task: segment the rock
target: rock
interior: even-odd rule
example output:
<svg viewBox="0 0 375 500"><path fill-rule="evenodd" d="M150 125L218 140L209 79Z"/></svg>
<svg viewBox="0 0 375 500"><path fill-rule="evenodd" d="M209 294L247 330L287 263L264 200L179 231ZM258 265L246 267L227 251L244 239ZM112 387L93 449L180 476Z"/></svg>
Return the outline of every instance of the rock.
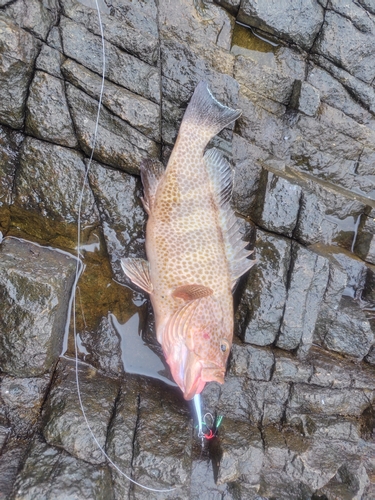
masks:
<svg viewBox="0 0 375 500"><path fill-rule="evenodd" d="M58 221L73 223L77 221L79 202L85 170L85 166L81 154L73 150L27 137L23 143L20 154L20 164L15 181L15 194L14 203L28 210L33 210L39 213L43 217L48 217ZM80 214L82 223L93 223L97 221L97 211L91 191L86 187L83 196Z"/></svg>
<svg viewBox="0 0 375 500"><path fill-rule="evenodd" d="M106 43L106 68L105 75L110 81L157 103L160 101L160 84L159 69L149 65L111 44ZM101 37L94 35L84 27L62 16L60 24L64 54L98 74L102 74L102 44Z"/></svg>
<svg viewBox="0 0 375 500"><path fill-rule="evenodd" d="M48 74L40 71L36 71L32 82L30 86L26 110L26 133L47 141L73 148L78 144L75 135L65 95L65 90L63 81Z"/></svg>
<svg viewBox="0 0 375 500"><path fill-rule="evenodd" d="M78 498L82 500L90 500L94 498L98 500L110 500L114 498L109 469L105 467L96 467L82 460L78 459L43 442L39 439L35 439L31 446L26 460L17 478L14 488L14 500L30 500L36 498L63 500L70 498Z"/></svg>
<svg viewBox="0 0 375 500"><path fill-rule="evenodd" d="M355 242L354 249L355 253L362 259L375 265L375 209L367 216L365 215L361 218L358 235Z"/></svg>
<svg viewBox="0 0 375 500"><path fill-rule="evenodd" d="M314 116L317 114L320 104L320 96L318 90L307 82L299 80L296 80L294 84L293 91L291 99L291 107L309 116Z"/></svg>
<svg viewBox="0 0 375 500"><path fill-rule="evenodd" d="M12 433L19 437L27 437L34 432L40 413L50 381L49 375L38 378L17 378L5 376L1 381L0 390L1 397L6 409L6 413L11 425Z"/></svg>
<svg viewBox="0 0 375 500"><path fill-rule="evenodd" d="M269 231L278 233L292 238L297 222L300 209L301 187L274 173L263 169L259 179L257 198L255 205L255 209L249 214L253 221L259 226Z"/></svg>
<svg viewBox="0 0 375 500"><path fill-rule="evenodd" d="M368 475L364 466L359 459L353 462L355 463L345 464L340 467L334 477L322 488L316 493L330 499L349 498L354 500L358 500L365 498L364 495L370 483Z"/></svg>
<svg viewBox="0 0 375 500"><path fill-rule="evenodd" d="M374 29L373 22L370 21L368 14L354 4L350 4L351 10L355 9L361 12L362 21L366 23L366 27L359 29L351 18L352 12L343 16L333 10L327 10L325 17L325 22L314 47L314 50L334 62L337 66L341 67L357 78L367 83L371 83L375 75L374 54L375 50L373 44Z"/></svg>
<svg viewBox="0 0 375 500"><path fill-rule="evenodd" d="M247 284L236 315L239 336L246 342L257 345L268 345L273 343L278 333L283 315L286 298L287 275L290 261L290 243L284 238L271 235L265 232L258 230L255 244L257 263L250 271L247 280Z"/></svg>
<svg viewBox="0 0 375 500"><path fill-rule="evenodd" d="M234 76L238 82L249 90L284 105L289 105L295 82L304 79L305 62L302 56L296 52L284 47L279 47L273 52L262 52L254 50L249 50L234 46L231 51L237 55L234 67Z"/></svg>
<svg viewBox="0 0 375 500"><path fill-rule="evenodd" d="M50 45L43 44L37 59L35 66L37 70L43 71L57 78L61 78L62 76L60 68L63 62L63 57L62 53L58 50L49 46ZM64 94L62 101L64 102L66 99ZM57 105L62 103L55 102L56 106Z"/></svg>
<svg viewBox="0 0 375 500"><path fill-rule="evenodd" d="M264 451L261 436L259 430L255 427L250 427L247 422L238 422L226 419L220 431L220 445L222 453L217 480L217 484L231 483L241 478L247 484L257 486L260 482Z"/></svg>
<svg viewBox="0 0 375 500"><path fill-rule="evenodd" d="M103 4L100 4L105 39L121 49L131 53L150 64L156 64L158 56L158 38L157 7L154 1L143 3L141 7L130 0L112 0L110 8ZM96 10L83 4L74 0L64 0L61 7L64 15L73 20L80 23L93 33L100 35L101 33Z"/></svg>
<svg viewBox="0 0 375 500"><path fill-rule="evenodd" d="M24 460L28 447L28 443L26 440L10 439L6 445L1 449L0 462L0 500L8 500L12 492L15 480Z"/></svg>
<svg viewBox="0 0 375 500"><path fill-rule="evenodd" d="M270 350L257 348L249 345L243 346L234 344L231 350L230 373L236 376L246 376L253 380L259 380L268 381L271 379L271 375L274 365L274 355Z"/></svg>
<svg viewBox="0 0 375 500"><path fill-rule="evenodd" d="M309 0L305 0L297 5L291 0L284 0L278 5L278 9L274 9L272 4L257 2L254 0L246 0L242 2L238 15L238 20L246 24L259 28L264 31L294 43L308 50L311 48L324 20L324 11L322 7L319 3Z"/></svg>
<svg viewBox="0 0 375 500"><path fill-rule="evenodd" d="M139 173L139 164L143 158L152 157L158 157L159 151L158 145L153 141L142 134L122 120L108 112L105 108L101 108L100 113L100 119L97 131L94 155L94 159L102 162L130 173ZM74 124L80 145L88 156L91 154L98 110L98 102L68 83L67 90L67 96L69 105L71 109Z"/></svg>
<svg viewBox="0 0 375 500"><path fill-rule="evenodd" d="M16 239L6 239L1 243L0 279L1 299L3 306L3 314L1 319L0 360L1 371L16 377L33 377L45 374L53 369L61 352L63 338L65 331L70 294L75 275L75 260L58 251L38 246L28 242Z"/></svg>
<svg viewBox="0 0 375 500"><path fill-rule="evenodd" d="M140 181L126 173L106 168L96 162L92 162L89 174L89 182L98 201L98 206L108 253L116 279L123 283L130 283L124 275L120 262L121 258L145 256L145 227L146 215L140 200Z"/></svg>
<svg viewBox="0 0 375 500"><path fill-rule="evenodd" d="M92 464L104 464L106 459L94 441L82 414L77 395L75 367L74 360L61 360L56 372L54 381L43 409L43 417L44 423L43 434L46 440L50 445L64 448L69 454ZM80 391L83 405L91 429L100 445L105 448L107 429L112 416L119 387L118 381L103 376L90 366L79 364L78 369Z"/></svg>
<svg viewBox="0 0 375 500"><path fill-rule="evenodd" d="M331 323L325 332L322 332L323 340L325 347L331 350L354 357L360 360L369 353L369 351L374 342L374 334L369 322L359 306L349 298L344 297L336 314L332 316Z"/></svg>
<svg viewBox="0 0 375 500"><path fill-rule="evenodd" d="M15 173L19 159L19 147L23 137L21 134L16 133L5 127L0 126L0 206L11 204L12 198L12 191Z"/></svg>
<svg viewBox="0 0 375 500"><path fill-rule="evenodd" d="M238 12L238 10L240 6L241 0L215 0L215 4L216 3L224 8L233 15L236 16Z"/></svg>
<svg viewBox="0 0 375 500"><path fill-rule="evenodd" d="M40 2L36 0L16 0L4 8L4 14L20 27L31 33L36 37L45 40L52 26L57 20L59 7L58 0L49 0L46 2Z"/></svg>
<svg viewBox="0 0 375 500"><path fill-rule="evenodd" d="M280 333L277 339L276 345L283 349L293 350L299 347L300 352L306 354L313 342L313 335L315 328L317 319L329 277L329 265L326 259L306 249L300 245L292 243L292 251L291 266L289 271L290 275L285 308L280 329Z"/></svg>
<svg viewBox="0 0 375 500"><path fill-rule="evenodd" d="M29 84L33 74L35 60L37 56L39 48L39 42L30 34L20 28L17 24L13 24L11 20L1 16L0 19L0 52L2 56L0 68L0 92L2 96L0 104L0 122L13 128L22 129L24 119L25 107Z"/></svg>
<svg viewBox="0 0 375 500"><path fill-rule="evenodd" d="M160 107L156 104L138 95L110 82L106 82L103 91L102 101L104 106L111 111L117 116L128 123L133 127L152 139L160 142ZM98 101L101 89L102 79L93 72L69 59L67 59L62 66L62 70L64 75L70 83L82 90Z"/></svg>

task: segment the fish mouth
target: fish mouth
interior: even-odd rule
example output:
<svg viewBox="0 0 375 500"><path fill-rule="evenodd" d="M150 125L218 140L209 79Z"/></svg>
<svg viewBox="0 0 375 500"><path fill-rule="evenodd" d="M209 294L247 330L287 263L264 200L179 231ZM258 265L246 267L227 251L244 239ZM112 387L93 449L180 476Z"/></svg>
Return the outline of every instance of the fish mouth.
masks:
<svg viewBox="0 0 375 500"><path fill-rule="evenodd" d="M199 359L194 353L190 353L185 368L184 385L183 392L184 398L187 400L193 399L195 395L201 393L207 382L215 381L223 385L224 381L225 370L212 363L205 362Z"/></svg>

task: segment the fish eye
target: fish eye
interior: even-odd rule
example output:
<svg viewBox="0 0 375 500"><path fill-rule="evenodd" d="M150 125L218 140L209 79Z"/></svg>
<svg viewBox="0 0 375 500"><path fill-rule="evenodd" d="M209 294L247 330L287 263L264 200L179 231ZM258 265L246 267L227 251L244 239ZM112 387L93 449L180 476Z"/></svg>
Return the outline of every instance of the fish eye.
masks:
<svg viewBox="0 0 375 500"><path fill-rule="evenodd" d="M224 340L221 340L220 344L220 348L222 352L226 352L229 348L229 344L226 340L222 339Z"/></svg>

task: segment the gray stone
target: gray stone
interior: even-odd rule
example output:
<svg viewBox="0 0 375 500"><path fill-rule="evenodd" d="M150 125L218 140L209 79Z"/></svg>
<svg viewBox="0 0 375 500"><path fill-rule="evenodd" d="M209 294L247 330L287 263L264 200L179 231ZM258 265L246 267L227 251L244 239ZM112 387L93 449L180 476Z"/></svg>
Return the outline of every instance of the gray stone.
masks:
<svg viewBox="0 0 375 500"><path fill-rule="evenodd" d="M36 71L29 90L29 94L26 106L26 133L35 136L35 137L65 146L73 148L78 144L75 135L65 95L65 90L63 81L42 71Z"/></svg>
<svg viewBox="0 0 375 500"><path fill-rule="evenodd" d="M232 52L237 55L234 67L234 76L238 82L249 90L284 105L288 105L291 98L294 86L295 80L300 80L304 78L305 62L302 56L296 52L284 47L279 47L275 53L271 52L263 52L238 48L236 46L232 48Z"/></svg>
<svg viewBox="0 0 375 500"><path fill-rule="evenodd" d="M18 500L47 499L65 500L69 498L78 498L82 500L113 500L114 497L110 473L107 467L96 467L82 460L78 460L74 457L43 442L39 439L35 439L31 446L25 461L15 483L13 499Z"/></svg>
<svg viewBox="0 0 375 500"><path fill-rule="evenodd" d="M374 25L369 19L370 15L365 13L362 9L362 18L367 26L364 30L357 27L351 17L345 17L332 10L327 10L325 17L325 22L313 50L335 62L337 66L341 67L346 70L354 76L367 83L371 83L375 75L374 55L375 49L373 45ZM355 4L349 4L354 8Z"/></svg>
<svg viewBox="0 0 375 500"><path fill-rule="evenodd" d="M289 283L284 313L280 329L280 333L277 339L276 345L281 348L291 350L298 348L306 354L313 342L313 334L329 276L329 265L326 259L306 249L300 245L294 243L292 246L292 254Z"/></svg>
<svg viewBox="0 0 375 500"><path fill-rule="evenodd" d="M39 213L44 217L48 217L56 221L61 221L72 223L77 221L80 195L85 172L85 166L81 154L73 150L27 137L23 143L20 155L20 165L15 182L15 193L14 204L28 210L33 210ZM83 194L81 210L81 222L91 223L96 222L98 217L93 195L87 186Z"/></svg>
<svg viewBox="0 0 375 500"><path fill-rule="evenodd" d="M362 259L375 265L375 209L371 214L362 216L360 224L360 228L355 242L354 249L355 253Z"/></svg>
<svg viewBox="0 0 375 500"><path fill-rule="evenodd" d="M317 493L317 495L324 496L329 499L347 498L353 500L360 500L367 497L364 496L370 484L370 480L366 471L365 466L361 463L361 459L356 461L342 465L338 470L334 477L322 488Z"/></svg>
<svg viewBox="0 0 375 500"><path fill-rule="evenodd" d="M349 298L344 297L336 314L332 316L332 321L325 333L323 342L326 347L331 350L354 357L360 360L367 355L374 342L374 334L370 324L360 307Z"/></svg>
<svg viewBox="0 0 375 500"><path fill-rule="evenodd" d="M275 173L263 169L260 177L256 203L256 207L250 215L253 221L261 227L269 231L281 234L285 236L292 237L294 230L296 226L300 208L301 188L298 184L292 183Z"/></svg>
<svg viewBox="0 0 375 500"><path fill-rule="evenodd" d="M60 67L63 62L63 57L62 53L49 45L43 44L37 59L36 62L35 69L43 71L57 78L61 78L62 76ZM65 100L65 95L63 99L63 103ZM59 102L54 104L60 104Z"/></svg>
<svg viewBox="0 0 375 500"><path fill-rule="evenodd" d="M53 384L43 409L43 417L44 423L43 434L47 442L51 445L63 448L72 456L94 464L103 464L106 460L93 438L82 414L77 395L76 374L76 367L73 360L62 359L58 365ZM107 428L112 417L119 388L119 382L101 375L90 366L79 363L78 368L79 385L83 406L91 429L100 445L104 447L106 442Z"/></svg>
<svg viewBox="0 0 375 500"><path fill-rule="evenodd" d="M19 147L20 143L23 138L20 134L14 132L7 128L0 126L0 206L11 204L12 200L12 192L15 173L19 159Z"/></svg>
<svg viewBox="0 0 375 500"><path fill-rule="evenodd" d="M61 39L60 32L57 26L53 26L55 27L52 27L48 35L47 40L48 45L52 48L53 48L62 53L63 49Z"/></svg>
<svg viewBox="0 0 375 500"><path fill-rule="evenodd" d="M30 32L36 37L45 40L53 24L56 23L58 16L58 8L59 10L58 0L48 0L41 2L37 0L16 0L15 2L11 2L3 11L6 16L13 20L15 24L29 32Z"/></svg>
<svg viewBox="0 0 375 500"><path fill-rule="evenodd" d="M224 8L229 11L232 15L236 16L238 12L238 10L240 6L241 0L215 0L215 4L216 3Z"/></svg>
<svg viewBox="0 0 375 500"><path fill-rule="evenodd" d="M10 423L12 432L18 437L27 437L34 432L36 423L40 415L41 407L44 401L50 381L50 377L46 376L39 378L17 378L5 376L1 381L0 390L0 396L6 408L6 413Z"/></svg>
<svg viewBox="0 0 375 500"><path fill-rule="evenodd" d="M103 90L102 101L103 105L117 116L128 123L133 127L152 139L160 142L160 107L156 104L138 95L110 82L106 82ZM102 79L93 72L71 60L67 59L62 66L62 70L65 77L72 84L85 92L98 101L101 90Z"/></svg>
<svg viewBox="0 0 375 500"><path fill-rule="evenodd" d="M313 366L308 362L302 362L290 354L280 353L275 356L275 367L272 378L275 383L283 382L298 383L308 383L310 380L313 373Z"/></svg>
<svg viewBox="0 0 375 500"><path fill-rule="evenodd" d="M107 168L96 162L92 162L89 174L90 184L98 201L98 206L108 253L115 277L123 283L130 283L122 271L120 260L125 257L145 256L145 227L146 215L140 200L140 181L126 173Z"/></svg>
<svg viewBox="0 0 375 500"><path fill-rule="evenodd" d="M254 0L244 0L241 4L240 10L238 16L238 20L242 22L261 29L266 32L270 33L301 46L306 49L311 49L314 42L315 38L319 31L324 18L324 11L322 7L319 3L312 0L304 0L297 5L291 0L283 0L277 4L279 8L275 9L272 3L266 2L257 2Z"/></svg>
<svg viewBox="0 0 375 500"><path fill-rule="evenodd" d="M246 376L250 379L268 381L271 379L271 371L273 370L274 362L274 355L270 350L258 348L248 345L245 346L234 344L231 351L230 373L236 376Z"/></svg>
<svg viewBox="0 0 375 500"><path fill-rule="evenodd" d="M150 1L140 4L132 2L132 0L112 0L109 8L104 2L101 5L101 15L104 28L104 36L107 41L124 50L133 54L149 64L155 64L158 57L158 41L157 6L154 1ZM93 33L100 36L101 32L95 5L89 6L83 3L72 0L62 0L61 5L63 14L69 18L81 24Z"/></svg>
<svg viewBox="0 0 375 500"><path fill-rule="evenodd" d="M14 438L15 439L10 439L1 451L0 460L0 500L8 500L12 492L15 480L24 460L29 445L26 440L21 440Z"/></svg>
<svg viewBox="0 0 375 500"><path fill-rule="evenodd" d="M159 152L158 145L122 120L112 114L104 108L101 108L94 153L94 159L102 162L130 173L139 173L139 165L142 158L153 157L157 157ZM67 96L74 124L80 145L88 156L91 154L98 109L98 102L68 83L67 90Z"/></svg>
<svg viewBox="0 0 375 500"><path fill-rule="evenodd" d="M2 97L0 104L0 122L13 128L22 128L24 119L25 106L29 84L33 74L34 64L39 48L39 42L30 34L23 30L16 24L0 15L0 51L1 55L0 74L0 93Z"/></svg>
<svg viewBox="0 0 375 500"><path fill-rule="evenodd" d="M5 239L1 245L1 297L3 312L1 319L0 360L1 371L16 377L31 377L41 375L50 371L54 366L60 354L67 320L68 305L75 274L76 262L65 254L48 248L44 248L25 241L14 239Z"/></svg>
<svg viewBox="0 0 375 500"><path fill-rule="evenodd" d="M314 116L317 114L320 104L320 96L318 90L307 82L299 80L296 80L294 84L293 91L291 99L291 106L298 111L303 113L309 116Z"/></svg>
<svg viewBox="0 0 375 500"><path fill-rule="evenodd" d="M158 69L149 65L142 61L110 44L106 44L106 67L105 76L112 82L155 102L159 102L160 98L160 78ZM101 37L94 35L81 25L66 18L62 17L60 24L64 54L70 58L76 61L98 74L102 74L102 44Z"/></svg>
<svg viewBox="0 0 375 500"><path fill-rule="evenodd" d="M257 263L250 271L247 280L247 284L236 315L238 326L238 334L245 342L257 345L268 345L273 343L279 331L284 309L286 298L287 275L290 261L290 243L284 238L274 236L262 231L258 230L255 244Z"/></svg>
<svg viewBox="0 0 375 500"><path fill-rule="evenodd" d="M259 485L264 453L261 436L259 431L256 427L252 427L246 422L238 422L226 418L220 432L220 443L222 452L217 480L217 484L221 484L233 482L240 479L248 484L256 486Z"/></svg>

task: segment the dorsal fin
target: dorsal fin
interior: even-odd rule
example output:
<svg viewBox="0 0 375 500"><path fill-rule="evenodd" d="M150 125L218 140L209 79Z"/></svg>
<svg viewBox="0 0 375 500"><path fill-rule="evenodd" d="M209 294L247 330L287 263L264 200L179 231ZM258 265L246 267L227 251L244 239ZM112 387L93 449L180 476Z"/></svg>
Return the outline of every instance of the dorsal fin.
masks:
<svg viewBox="0 0 375 500"><path fill-rule="evenodd" d="M155 159L145 159L141 161L140 170L141 176L144 192L144 196L142 199L144 207L147 213L151 212L155 197L158 186L160 181L164 174L165 170L163 164L159 161Z"/></svg>
<svg viewBox="0 0 375 500"><path fill-rule="evenodd" d="M249 244L243 241L239 229L238 222L233 210L230 205L230 201L233 187L233 175L232 170L228 162L216 148L212 148L206 152L204 156L208 172L211 182L215 199L218 206L226 253L229 265L232 283L232 287L234 287L238 278L250 269L255 264L256 260L250 260L246 258L254 252L244 249Z"/></svg>
<svg viewBox="0 0 375 500"><path fill-rule="evenodd" d="M189 284L187 285L183 285L178 287L173 291L172 296L176 298L180 298L186 301L194 300L209 296L213 294L213 290L210 288L203 285L197 284Z"/></svg>

